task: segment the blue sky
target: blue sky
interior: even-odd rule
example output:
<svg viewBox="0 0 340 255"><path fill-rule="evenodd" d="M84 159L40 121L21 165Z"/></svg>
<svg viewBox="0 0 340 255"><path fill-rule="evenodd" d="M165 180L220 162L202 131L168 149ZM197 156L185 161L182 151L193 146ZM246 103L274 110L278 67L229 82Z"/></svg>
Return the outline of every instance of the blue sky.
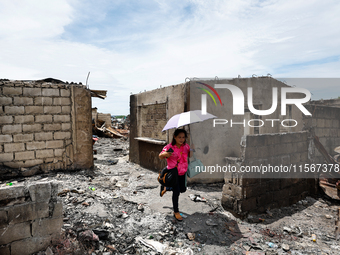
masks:
<svg viewBox="0 0 340 255"><path fill-rule="evenodd" d="M89 79L90 88L108 90L107 100L93 99L93 107L97 107L100 112L115 114L129 114L129 94L184 82L186 77L249 77L255 74L259 76L270 74L274 77L287 77L340 78L340 2L331 0L318 1L292 0L258 0L220 1L184 0L180 1L152 0L118 0L114 1L64 0L53 1L47 0L0 0L0 15L2 20L0 27L0 78L17 79L38 79L52 77L66 81L86 82L87 72L91 72ZM340 86L333 83L327 85L307 84L305 88L310 89L314 98L328 98L340 96Z"/></svg>

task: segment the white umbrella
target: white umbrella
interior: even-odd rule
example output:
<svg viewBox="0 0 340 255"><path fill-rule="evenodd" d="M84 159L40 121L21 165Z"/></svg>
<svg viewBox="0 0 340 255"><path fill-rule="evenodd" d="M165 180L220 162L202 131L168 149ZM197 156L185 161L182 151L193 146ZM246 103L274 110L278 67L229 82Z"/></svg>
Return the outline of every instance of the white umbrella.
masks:
<svg viewBox="0 0 340 255"><path fill-rule="evenodd" d="M181 113L173 116L170 119L165 126L162 131L169 130L167 129L177 128L186 125L194 123L201 122L208 119L217 118L217 117L209 113L207 113L203 115L200 110L193 110L195 111L190 111Z"/></svg>

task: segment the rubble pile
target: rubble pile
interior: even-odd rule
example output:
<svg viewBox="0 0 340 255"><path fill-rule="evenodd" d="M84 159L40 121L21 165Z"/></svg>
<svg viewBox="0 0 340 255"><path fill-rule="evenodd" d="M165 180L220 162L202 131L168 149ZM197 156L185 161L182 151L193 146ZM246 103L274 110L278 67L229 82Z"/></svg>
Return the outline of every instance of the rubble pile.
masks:
<svg viewBox="0 0 340 255"><path fill-rule="evenodd" d="M171 201L171 192L167 192L161 199L159 195L159 186L156 180L158 174L128 161L128 142L124 139L114 139L100 138L93 147L97 151L94 169L75 172L60 172L8 181L15 185L19 182L30 182L38 180L55 180L60 182L58 195L63 201L64 224L62 230L62 236L58 243L36 254L42 255L49 254L98 254L102 255L117 254L236 254L260 255L275 254L340 254L340 245L335 235L335 223L340 202L323 197L316 198L309 197L291 206L278 209L269 208L265 214L250 214L244 219L235 218L231 213L224 211L220 204L222 184L196 184L189 186L187 192L180 195L180 210L184 219L181 223L176 221L172 214Z"/></svg>

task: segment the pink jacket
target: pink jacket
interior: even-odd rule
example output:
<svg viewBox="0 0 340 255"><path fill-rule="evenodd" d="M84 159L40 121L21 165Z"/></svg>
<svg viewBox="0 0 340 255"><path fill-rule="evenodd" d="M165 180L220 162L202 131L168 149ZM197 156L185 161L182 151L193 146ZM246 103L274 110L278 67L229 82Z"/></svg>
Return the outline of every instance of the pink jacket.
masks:
<svg viewBox="0 0 340 255"><path fill-rule="evenodd" d="M171 147L172 148L174 152L173 152L171 157L167 158L167 169L171 169L177 166L178 171L178 175L182 176L183 175L187 172L188 166L187 158L190 151L190 146L187 144L182 144L180 148L179 148L175 145L168 144L163 148L162 152L168 151ZM178 162L179 159L179 164Z"/></svg>

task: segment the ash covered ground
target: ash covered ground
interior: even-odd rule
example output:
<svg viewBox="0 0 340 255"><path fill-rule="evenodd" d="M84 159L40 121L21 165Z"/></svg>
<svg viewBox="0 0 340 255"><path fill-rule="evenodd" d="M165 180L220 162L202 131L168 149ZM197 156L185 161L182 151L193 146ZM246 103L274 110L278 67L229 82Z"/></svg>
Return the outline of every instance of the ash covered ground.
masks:
<svg viewBox="0 0 340 255"><path fill-rule="evenodd" d="M30 177L21 181L54 180L59 181L59 198L63 201L64 223L61 237L57 244L36 254L104 254L234 254L262 255L267 254L340 254L340 243L335 238L334 230L339 202L331 200L324 196L313 198L309 197L291 206L278 209L269 209L266 214L250 215L245 219L239 219L223 209L220 204L223 184L196 184L189 186L187 192L180 195L179 208L186 218L181 222L176 221L172 213L171 192L167 192L162 199L159 195L159 185L156 180L158 174L128 161L128 140L120 139L100 138L93 148L97 151L94 169L75 172L58 172L53 174ZM206 199L206 201L192 201L190 195ZM316 237L315 241L311 240L313 233Z"/></svg>

